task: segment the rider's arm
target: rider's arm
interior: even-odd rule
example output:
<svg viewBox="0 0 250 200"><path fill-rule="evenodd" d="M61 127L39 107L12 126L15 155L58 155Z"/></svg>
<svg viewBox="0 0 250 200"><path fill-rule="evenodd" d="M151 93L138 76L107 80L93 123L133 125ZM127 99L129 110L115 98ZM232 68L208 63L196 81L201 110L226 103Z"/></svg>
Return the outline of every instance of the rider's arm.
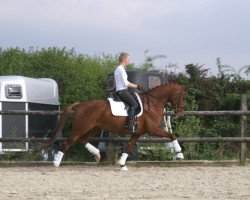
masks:
<svg viewBox="0 0 250 200"><path fill-rule="evenodd" d="M129 82L127 86L131 88L137 89L137 85Z"/></svg>
<svg viewBox="0 0 250 200"><path fill-rule="evenodd" d="M127 79L127 75L124 68L121 68L120 71L120 76L124 86L125 86L129 87L129 83L130 83Z"/></svg>

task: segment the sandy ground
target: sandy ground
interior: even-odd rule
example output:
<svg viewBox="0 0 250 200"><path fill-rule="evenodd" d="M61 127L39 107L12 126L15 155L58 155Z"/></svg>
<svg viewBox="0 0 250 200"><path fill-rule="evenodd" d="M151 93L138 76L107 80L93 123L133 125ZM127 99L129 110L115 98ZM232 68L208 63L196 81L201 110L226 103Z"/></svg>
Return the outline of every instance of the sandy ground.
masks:
<svg viewBox="0 0 250 200"><path fill-rule="evenodd" d="M55 200L82 199L158 199L238 199L250 199L250 166L210 167L130 167L128 172L120 171L119 167L97 166L61 166L57 171L52 167L43 167L6 167L0 168L0 200L38 199L41 200L51 199Z"/></svg>

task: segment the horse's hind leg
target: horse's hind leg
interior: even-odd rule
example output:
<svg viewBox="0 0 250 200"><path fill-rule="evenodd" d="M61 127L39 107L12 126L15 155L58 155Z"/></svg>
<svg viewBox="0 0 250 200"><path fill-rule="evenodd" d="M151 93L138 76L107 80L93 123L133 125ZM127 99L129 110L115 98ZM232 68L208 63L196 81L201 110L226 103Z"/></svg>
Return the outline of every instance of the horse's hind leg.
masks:
<svg viewBox="0 0 250 200"><path fill-rule="evenodd" d="M96 163L97 162L99 162L101 158L100 152L99 149L98 149L88 142L91 137L95 137L93 136L100 132L100 129L96 128L97 129L93 129L90 131L85 135L80 138L79 137L79 142L84 145L87 150L95 156Z"/></svg>
<svg viewBox="0 0 250 200"><path fill-rule="evenodd" d="M58 152L58 153L54 155L54 159L53 163L55 167L59 167L60 164L65 152L69 149L69 147L75 143L79 138L81 136L79 132L79 134L75 133L74 134L72 133L67 139L67 143L65 140L63 143L62 147Z"/></svg>

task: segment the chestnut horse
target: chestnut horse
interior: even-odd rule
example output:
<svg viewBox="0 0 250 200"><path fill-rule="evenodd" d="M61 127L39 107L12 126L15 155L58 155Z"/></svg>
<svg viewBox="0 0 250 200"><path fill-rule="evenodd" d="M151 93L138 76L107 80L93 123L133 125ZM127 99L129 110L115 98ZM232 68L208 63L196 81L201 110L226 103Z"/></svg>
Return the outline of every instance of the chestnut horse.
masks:
<svg viewBox="0 0 250 200"><path fill-rule="evenodd" d="M133 146L141 136L145 134L163 137L170 138L175 152L183 156L181 152L181 148L178 143L175 135L166 131L161 128L161 124L163 119L163 112L166 105L169 102L177 116L183 116L184 114L185 98L189 87L180 85L175 83L170 83L158 86L145 93L140 94L144 108L143 113L138 119L138 127L136 133L128 133L124 127L127 117L117 116L112 115L109 102L106 100L95 100L82 103L75 103L66 107L64 111L61 115L59 121L51 139L44 144L44 146L48 146L52 144L60 131L62 131L64 125L67 118L70 114L73 107L76 107L73 116L72 129L71 133L67 139L67 142L64 142L60 150L54 157L54 166L58 167L64 154L72 144L78 141L86 147L95 157L98 162L100 159L100 155L99 150L89 143L89 140L102 130L121 135L130 134L131 136L127 146L126 151L122 155L119 161L122 170L127 170L125 165L128 155L132 150Z"/></svg>

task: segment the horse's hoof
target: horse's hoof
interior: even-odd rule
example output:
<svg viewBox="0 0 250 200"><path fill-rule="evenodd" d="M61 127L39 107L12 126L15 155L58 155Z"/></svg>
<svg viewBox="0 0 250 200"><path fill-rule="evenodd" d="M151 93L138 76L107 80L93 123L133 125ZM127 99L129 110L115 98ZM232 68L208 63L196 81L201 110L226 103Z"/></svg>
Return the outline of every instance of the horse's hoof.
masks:
<svg viewBox="0 0 250 200"><path fill-rule="evenodd" d="M176 154L176 159L179 160L183 160L184 158L183 152L182 154L181 152Z"/></svg>
<svg viewBox="0 0 250 200"><path fill-rule="evenodd" d="M60 165L61 164L57 162L53 162L53 166L56 168L58 168Z"/></svg>
<svg viewBox="0 0 250 200"><path fill-rule="evenodd" d="M128 171L128 168L125 166L123 166L123 168L122 166L120 170L123 171Z"/></svg>
<svg viewBox="0 0 250 200"><path fill-rule="evenodd" d="M100 153L99 153L95 155L95 159L98 164L100 161L101 157Z"/></svg>

